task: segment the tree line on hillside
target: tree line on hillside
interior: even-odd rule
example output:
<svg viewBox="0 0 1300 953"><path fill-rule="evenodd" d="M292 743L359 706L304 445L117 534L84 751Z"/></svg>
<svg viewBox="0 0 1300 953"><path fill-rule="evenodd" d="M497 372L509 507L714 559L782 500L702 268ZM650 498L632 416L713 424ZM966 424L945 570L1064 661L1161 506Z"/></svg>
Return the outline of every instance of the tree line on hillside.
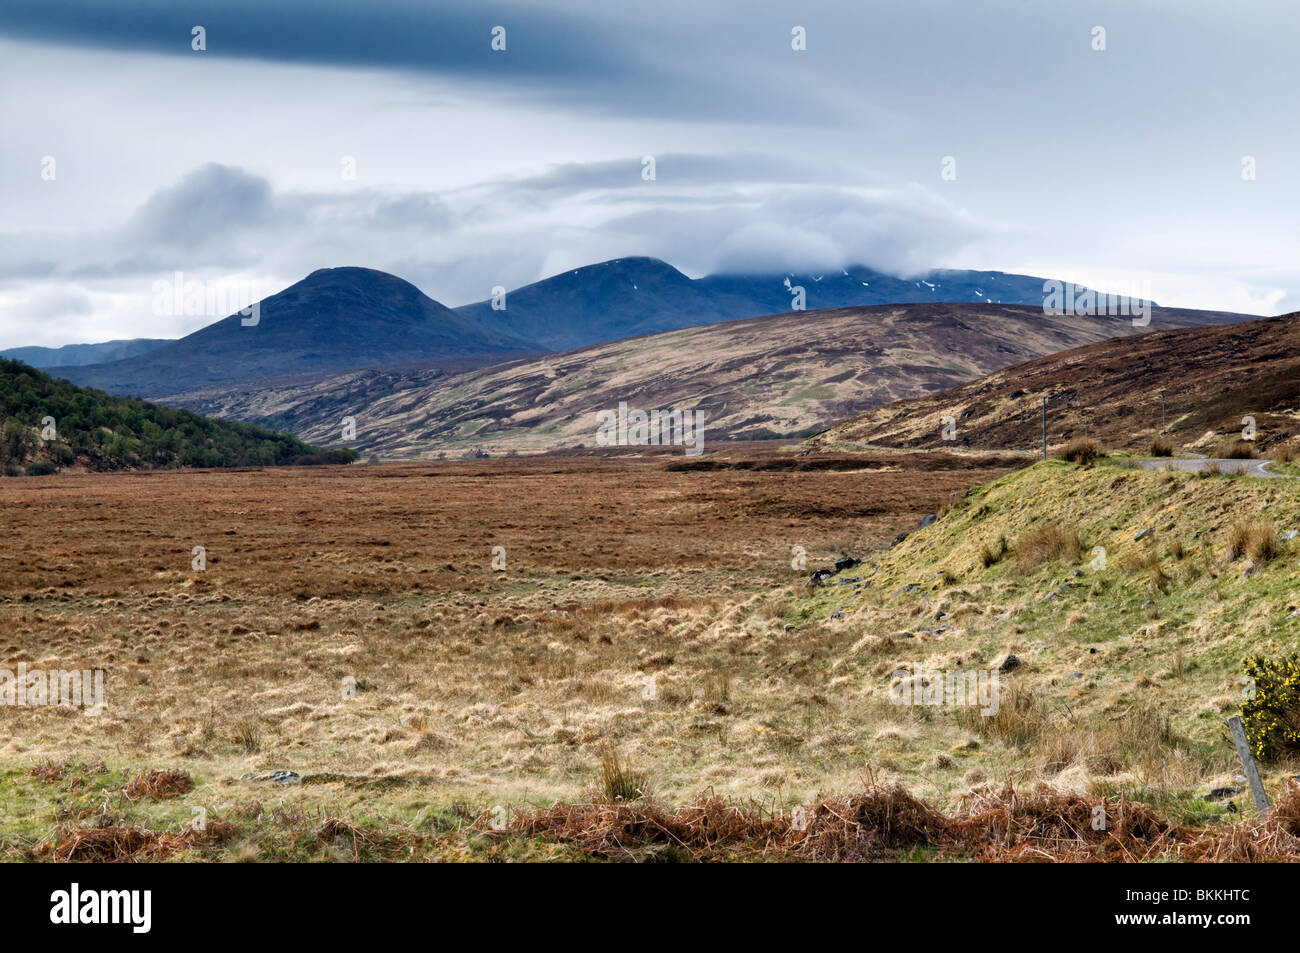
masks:
<svg viewBox="0 0 1300 953"><path fill-rule="evenodd" d="M0 471L7 475L41 475L78 463L98 472L122 469L342 463L352 463L359 455L352 449L320 449L293 437L248 424L215 420L186 411L151 404L139 399L117 397L98 390L78 387L15 360L0 359Z"/></svg>

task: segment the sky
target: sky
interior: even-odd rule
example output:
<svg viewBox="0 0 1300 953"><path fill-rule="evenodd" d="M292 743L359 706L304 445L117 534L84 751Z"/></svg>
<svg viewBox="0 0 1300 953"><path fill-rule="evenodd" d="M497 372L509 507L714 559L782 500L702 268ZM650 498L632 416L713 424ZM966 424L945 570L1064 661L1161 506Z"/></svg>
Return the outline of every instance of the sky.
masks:
<svg viewBox="0 0 1300 953"><path fill-rule="evenodd" d="M1300 7L1290 2L1010 0L804 0L441 2L434 0L5 0L0 6L0 348L182 335L224 316L175 307L168 283L200 282L265 298L321 267L360 265L396 273L451 307L585 264L628 255L659 256L685 272L818 270L860 264L907 276L935 268L982 268L1032 274L1148 296L1164 305L1274 314L1300 309L1300 130L1295 102L1300 66L1293 49Z"/></svg>

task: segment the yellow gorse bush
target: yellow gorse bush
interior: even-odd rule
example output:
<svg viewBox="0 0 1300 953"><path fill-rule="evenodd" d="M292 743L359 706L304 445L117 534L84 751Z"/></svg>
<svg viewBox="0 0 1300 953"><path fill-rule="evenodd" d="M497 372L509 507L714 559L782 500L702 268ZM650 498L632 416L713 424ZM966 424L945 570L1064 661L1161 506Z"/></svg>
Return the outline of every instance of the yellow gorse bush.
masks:
<svg viewBox="0 0 1300 953"><path fill-rule="evenodd" d="M1300 654L1293 654L1275 658L1251 656L1244 659L1244 668L1253 688L1241 706L1241 716L1248 738L1257 760L1270 760L1288 751L1300 750Z"/></svg>

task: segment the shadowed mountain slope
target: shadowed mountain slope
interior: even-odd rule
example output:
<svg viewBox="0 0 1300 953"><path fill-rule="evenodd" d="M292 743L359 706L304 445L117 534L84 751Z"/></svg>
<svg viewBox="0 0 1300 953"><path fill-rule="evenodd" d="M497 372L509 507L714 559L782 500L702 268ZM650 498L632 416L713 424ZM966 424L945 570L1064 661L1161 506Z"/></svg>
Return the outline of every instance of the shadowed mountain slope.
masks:
<svg viewBox="0 0 1300 953"><path fill-rule="evenodd" d="M812 442L823 449L848 442L914 448L963 446L989 450L1034 449L1042 444L1042 396L1049 396L1048 430L1049 444L1089 435L1108 447L1143 448L1158 432L1168 435L1177 446L1203 449L1243 429L1243 417L1254 417L1262 447L1297 430L1297 408L1300 404L1300 315L1290 315L1211 327L1166 330L1095 343L1010 366L955 388L874 408L838 424ZM955 442L941 439L945 415L956 419Z"/></svg>
<svg viewBox="0 0 1300 953"><path fill-rule="evenodd" d="M318 270L283 291L261 301L256 324L246 325L254 317L234 314L146 354L114 362L67 369L62 374L72 382L113 392L152 398L195 387L237 383L364 367L485 357L500 361L540 349L507 332L483 329L425 295L412 284L385 272L348 267Z"/></svg>

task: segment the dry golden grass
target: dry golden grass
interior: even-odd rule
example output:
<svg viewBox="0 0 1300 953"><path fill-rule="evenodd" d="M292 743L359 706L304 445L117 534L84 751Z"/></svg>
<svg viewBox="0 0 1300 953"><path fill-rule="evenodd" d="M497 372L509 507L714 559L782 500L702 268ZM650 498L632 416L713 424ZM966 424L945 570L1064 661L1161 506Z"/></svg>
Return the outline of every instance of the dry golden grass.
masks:
<svg viewBox="0 0 1300 953"><path fill-rule="evenodd" d="M601 753L601 782L600 793L607 800L613 802L629 802L650 796L651 786L648 776L634 769L622 760L614 750L607 749Z"/></svg>
<svg viewBox="0 0 1300 953"><path fill-rule="evenodd" d="M1172 440L1167 437L1158 435L1151 440L1149 447L1149 452L1151 456L1158 457L1169 457L1173 455L1174 447Z"/></svg>
<svg viewBox="0 0 1300 953"><path fill-rule="evenodd" d="M17 814L41 792L47 807L25 821L42 843L30 856L96 859L274 858L381 859L437 856L444 832L481 829L502 857L517 849L525 820L497 830L495 805L534 822L556 850L624 858L672 851L646 822L684 838L683 857L765 850L764 818L800 803L868 812L837 836L828 813L815 814L813 840L776 838L773 857L832 858L905 851L916 845L957 856L1084 859L1064 839L1006 835L1006 825L1066 824L1080 807L1151 786L1174 817L1202 821L1213 809L1197 797L1233 771L1231 746L1208 737L1239 689L1222 667L1224 630L1257 641L1268 618L1217 614L1243 600L1236 587L1270 580L1287 567L1208 580L1210 611L1186 622L1169 609L1203 559L1219 568L1233 513L1261 511L1286 526L1288 481L1206 481L1049 464L957 503L936 526L887 545L939 499L990 475L961 471L668 471L661 460L573 461L550 459L309 471L164 474L0 482L13 543L0 552L0 653L12 662L108 670L107 710L96 719L57 709L0 709L0 754L20 766ZM890 688L914 663L932 672L989 668L1010 651L1027 664L1004 675L998 714L891 703ZM1029 574L979 570L983 547L1003 558L1009 537L1042 564L1081 556L1080 534L1112 550L1111 568ZM1036 779L1076 798L1028 815L993 798L968 815L961 798L991 779L995 793L1011 779L1029 799ZM240 828L235 838L177 833L197 805ZM847 552L869 558L808 596L806 574ZM1119 567L1166 553L1167 598ZM76 797L81 811L51 823L48 804ZM190 571L190 547L208 546L208 570ZM1159 525L1159 541L1132 542L1142 525ZM277 785L267 773L296 770L302 783ZM1150 710L1173 714L1179 736L1147 715ZM1004 825L966 839L975 818ZM807 548L807 568L791 567L793 546ZM508 553L505 572L490 565L497 544ZM1172 853L1193 850L1200 833L1187 833ZM894 837L891 818L925 838ZM1176 565L1176 539L1188 539L1189 557ZM153 771L173 768L177 794ZM381 830L348 812L387 818ZM1216 841L1203 851L1248 850Z"/></svg>
<svg viewBox="0 0 1300 953"><path fill-rule="evenodd" d="M1058 457L1063 460L1081 465L1087 465L1093 463L1101 454L1101 448L1097 441L1086 438L1073 438L1058 453Z"/></svg>
<svg viewBox="0 0 1300 953"><path fill-rule="evenodd" d="M730 793L847 788L882 746L845 727L876 721L883 703L869 694L827 688L824 670L863 636L852 619L834 627L787 619L794 586L808 575L791 567L791 547L806 547L809 570L833 563L842 548L864 555L914 523L931 502L1003 472L955 470L848 473L829 470L672 472L660 460L520 460L303 470L87 475L0 481L0 505L11 533L0 553L0 646L6 662L107 670L107 710L95 719L56 709L0 709L0 752L9 761L164 763L197 779L186 804L267 788L284 798L348 798L382 789L398 800L471 798L488 805L525 796L577 797L600 785L600 751L613 748L665 798L687 797L706 784ZM239 779L281 769L300 772L301 787ZM207 547L207 570L190 569L195 545ZM506 571L491 568L496 545L506 547Z"/></svg>
<svg viewBox="0 0 1300 953"><path fill-rule="evenodd" d="M1219 444L1212 456L1221 459L1253 459L1257 456L1253 442L1238 438L1227 440Z"/></svg>
<svg viewBox="0 0 1300 953"><path fill-rule="evenodd" d="M1076 561L1080 554L1082 545L1077 531L1066 528L1058 523L1048 522L1027 530L1014 546L1015 565L1018 572L1029 572L1046 563L1060 560Z"/></svg>
<svg viewBox="0 0 1300 953"><path fill-rule="evenodd" d="M1242 518L1233 523L1228 533L1228 560L1233 561L1248 556L1253 565L1261 565L1273 559L1279 552L1280 544L1275 526L1271 521L1261 518Z"/></svg>
<svg viewBox="0 0 1300 953"><path fill-rule="evenodd" d="M978 709L968 708L959 711L959 719L967 727L984 738L995 739L1021 748L1034 743L1044 734L1050 714L1033 694L1021 686L1013 685L1001 689L998 710L990 716L983 715Z"/></svg>
<svg viewBox="0 0 1300 953"><path fill-rule="evenodd" d="M1140 571L1145 573L1150 584L1155 591L1166 592L1172 580L1164 570L1155 547L1155 537L1149 539L1150 544L1144 549L1129 553L1123 561L1123 566L1132 571ZM1177 553L1182 554L1181 544L1171 544L1171 549L1176 548Z"/></svg>
<svg viewBox="0 0 1300 953"><path fill-rule="evenodd" d="M980 553L980 561L983 568L988 568L996 564L1006 555L1008 548L1005 536L1000 536L995 544L986 543L982 545Z"/></svg>

